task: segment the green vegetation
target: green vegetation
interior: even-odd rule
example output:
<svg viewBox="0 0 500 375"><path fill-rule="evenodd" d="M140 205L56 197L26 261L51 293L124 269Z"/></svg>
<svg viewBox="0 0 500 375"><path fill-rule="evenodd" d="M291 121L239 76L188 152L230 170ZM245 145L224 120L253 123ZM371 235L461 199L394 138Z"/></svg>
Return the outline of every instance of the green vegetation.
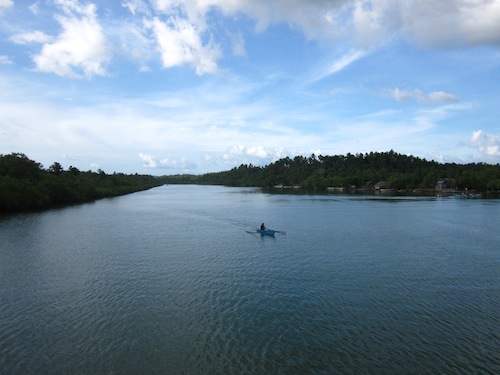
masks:
<svg viewBox="0 0 500 375"><path fill-rule="evenodd" d="M333 156L318 156L285 158L263 167L243 165L228 171L198 175L180 175L157 177L146 175L127 175L119 173L107 174L100 170L83 172L71 166L66 171L57 161L47 169L20 152L7 155L0 155L0 212L9 212L47 208L57 205L70 204L102 198L127 194L165 184L207 184L235 186L273 187L277 185L286 186L298 186L307 191L324 191L329 187L344 187L347 191L355 189L373 189L378 182L385 181L388 187L398 190L434 190L439 182L447 189L463 190L467 189L479 192L500 192L500 165L491 165L483 163L463 164L448 163L444 164L415 157L403 155L391 151L386 153L352 154Z"/></svg>
<svg viewBox="0 0 500 375"><path fill-rule="evenodd" d="M388 187L398 190L434 190L440 180L446 188L459 190L466 189L483 192L500 190L500 165L491 165L483 163L465 164L448 163L444 164L415 157L403 155L391 151L382 153L351 154L334 156L318 156L287 158L281 159L265 167L245 165L223 172L200 175L180 175L164 177L163 182L168 183L219 184L230 186L243 186L272 187L277 185L290 186L300 186L303 190L318 191L323 191L330 187L343 187L347 189L372 189L379 181L385 181Z"/></svg>
<svg viewBox="0 0 500 375"><path fill-rule="evenodd" d="M29 159L26 155L19 153L13 153L9 155L0 155L0 212L9 212L47 208L52 206L77 203L107 197L122 195L151 188L163 184L158 178L146 175L128 175L117 173L109 175L100 170L96 173L91 171L83 172L74 167L70 167L65 172L60 164L56 162L46 170L38 163Z"/></svg>

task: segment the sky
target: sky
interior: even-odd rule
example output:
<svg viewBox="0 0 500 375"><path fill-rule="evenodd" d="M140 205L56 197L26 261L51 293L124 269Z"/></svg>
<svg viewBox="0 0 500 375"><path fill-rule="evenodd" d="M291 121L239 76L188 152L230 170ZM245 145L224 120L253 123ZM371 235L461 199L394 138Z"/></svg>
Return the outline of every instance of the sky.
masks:
<svg viewBox="0 0 500 375"><path fill-rule="evenodd" d="M0 0L0 154L23 153L47 168L55 162L82 170L159 175L224 171L243 164L266 165L284 157L352 154L391 151L441 162L469 163L473 162L500 163L500 0L66 0Z"/></svg>

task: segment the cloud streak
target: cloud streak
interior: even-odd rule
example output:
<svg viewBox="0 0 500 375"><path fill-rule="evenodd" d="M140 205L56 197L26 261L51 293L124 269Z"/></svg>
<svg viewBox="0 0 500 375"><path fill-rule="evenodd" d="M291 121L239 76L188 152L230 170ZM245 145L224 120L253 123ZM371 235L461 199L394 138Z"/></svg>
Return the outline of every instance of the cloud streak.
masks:
<svg viewBox="0 0 500 375"><path fill-rule="evenodd" d="M437 104L459 102L460 98L455 95L441 91L426 93L419 89L411 90L404 90L397 88L395 88L387 91L387 95L400 102L415 101L422 104Z"/></svg>
<svg viewBox="0 0 500 375"><path fill-rule="evenodd" d="M354 50L340 56L332 61L325 63L320 67L316 67L313 72L309 73L310 77L306 80L306 84L312 84L342 71L352 64L366 56L369 52L358 50Z"/></svg>
<svg viewBox="0 0 500 375"><path fill-rule="evenodd" d="M33 31L35 32L30 32L19 34L13 35L10 39L15 43L20 44L39 43L43 43L41 44L53 42L54 38L40 31Z"/></svg>

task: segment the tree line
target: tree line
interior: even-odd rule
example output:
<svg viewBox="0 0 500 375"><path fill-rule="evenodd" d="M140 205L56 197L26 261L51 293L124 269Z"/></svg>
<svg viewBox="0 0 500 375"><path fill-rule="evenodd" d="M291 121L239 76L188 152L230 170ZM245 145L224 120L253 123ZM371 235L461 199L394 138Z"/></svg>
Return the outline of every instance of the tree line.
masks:
<svg viewBox="0 0 500 375"><path fill-rule="evenodd" d="M440 163L397 153L391 150L390 152L340 155L333 156L313 155L309 157L300 156L283 158L266 166L258 166L244 164L227 171L194 175L188 174L157 177L137 174L128 175L121 173L107 174L103 171L82 171L72 166L66 170L56 161L47 170L39 163L32 160L22 153L14 153L7 155L0 155L0 212L11 212L46 208L58 205L70 204L126 194L166 184L207 184L249 187L299 186L305 191L323 191L330 187L342 187L346 189L371 189L380 181L386 181L386 186L398 190L435 189L439 180L447 189L466 190L500 193L500 164L472 163L468 164Z"/></svg>
<svg viewBox="0 0 500 375"><path fill-rule="evenodd" d="M156 177L145 175L127 175L120 173L107 174L101 170L97 172L83 171L71 166L65 171L59 162L55 162L46 170L41 164L30 159L22 153L13 153L8 155L0 155L0 212L10 212L48 208L52 206L70 204L126 194L162 185L161 181Z"/></svg>
<svg viewBox="0 0 500 375"><path fill-rule="evenodd" d="M164 183L220 184L230 186L251 186L267 188L277 186L300 186L303 190L323 191L329 187L342 187L348 189L371 189L380 181L384 181L388 187L398 190L412 190L416 189L431 190L435 189L440 180L447 189L472 190L480 192L500 192L500 164L493 165L482 163L459 164L453 163L440 163L397 153L392 150L388 152L376 152L330 156L314 155L309 157L299 156L292 158L287 157L263 167L243 164L228 171L198 175L178 175L164 177Z"/></svg>

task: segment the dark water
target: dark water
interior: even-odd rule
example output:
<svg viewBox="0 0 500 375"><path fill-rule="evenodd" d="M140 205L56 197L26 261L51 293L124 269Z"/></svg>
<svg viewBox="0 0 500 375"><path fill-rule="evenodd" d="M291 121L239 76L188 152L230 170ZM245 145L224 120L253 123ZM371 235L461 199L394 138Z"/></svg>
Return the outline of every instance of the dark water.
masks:
<svg viewBox="0 0 500 375"><path fill-rule="evenodd" d="M51 211L0 218L0 374L437 374L500 374L500 200L469 200L354 196L268 195L253 189L186 186L167 186L136 194ZM271 228L288 232L274 238L249 235L246 231L254 229L263 221Z"/></svg>

